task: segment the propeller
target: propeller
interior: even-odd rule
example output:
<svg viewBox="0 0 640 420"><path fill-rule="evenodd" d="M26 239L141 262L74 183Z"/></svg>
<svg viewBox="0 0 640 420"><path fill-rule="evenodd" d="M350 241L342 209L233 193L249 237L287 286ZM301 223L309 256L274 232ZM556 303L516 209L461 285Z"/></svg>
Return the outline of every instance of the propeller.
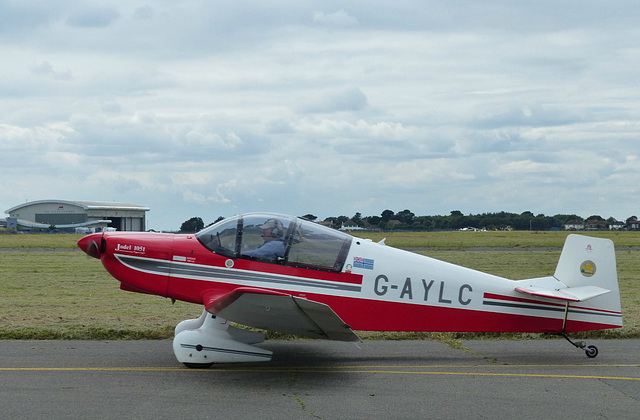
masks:
<svg viewBox="0 0 640 420"><path fill-rule="evenodd" d="M88 235L80 239L77 244L86 254L92 257L100 259L100 247L99 242L101 239L102 233L97 233L99 234L94 234Z"/></svg>

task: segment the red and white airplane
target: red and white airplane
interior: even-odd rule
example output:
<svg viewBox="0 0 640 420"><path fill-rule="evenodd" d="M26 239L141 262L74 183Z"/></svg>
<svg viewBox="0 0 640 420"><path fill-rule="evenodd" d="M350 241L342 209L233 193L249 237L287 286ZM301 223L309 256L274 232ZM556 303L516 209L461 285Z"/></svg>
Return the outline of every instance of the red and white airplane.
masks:
<svg viewBox="0 0 640 420"><path fill-rule="evenodd" d="M300 218L280 214L252 213L223 220L195 234L108 232L91 234L79 240L78 246L90 256L100 259L109 273L120 281L122 290L151 294L204 305L201 318L183 321L176 327L173 348L177 359L189 367L203 367L215 363L271 360L272 352L253 345L265 339L261 333L231 326L229 321L251 327L308 337L347 341L360 341L354 331L526 332L560 334L590 357L597 356L598 348L569 340L568 333L622 327L622 318L613 241L572 234L567 236L554 276L515 281L455 265L346 234Z"/></svg>

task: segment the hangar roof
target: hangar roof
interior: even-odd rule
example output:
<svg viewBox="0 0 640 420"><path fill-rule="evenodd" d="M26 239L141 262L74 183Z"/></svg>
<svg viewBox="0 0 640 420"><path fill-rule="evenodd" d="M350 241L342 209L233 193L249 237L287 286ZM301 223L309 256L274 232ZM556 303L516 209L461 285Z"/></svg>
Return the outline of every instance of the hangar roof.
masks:
<svg viewBox="0 0 640 420"><path fill-rule="evenodd" d="M63 204L79 206L87 210L129 210L148 211L151 209L147 207L129 203L104 202L84 201L53 200L40 200L38 201L27 202L11 208L5 211L5 213L10 213L22 208L39 204Z"/></svg>

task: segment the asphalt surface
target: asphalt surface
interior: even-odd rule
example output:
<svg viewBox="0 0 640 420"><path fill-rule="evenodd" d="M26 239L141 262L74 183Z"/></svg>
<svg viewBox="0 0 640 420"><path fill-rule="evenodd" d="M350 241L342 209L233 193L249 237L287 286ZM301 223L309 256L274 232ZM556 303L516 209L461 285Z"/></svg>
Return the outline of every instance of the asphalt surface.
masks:
<svg viewBox="0 0 640 420"><path fill-rule="evenodd" d="M260 345L275 352L273 361L264 363L217 365L204 371L185 368L175 360L170 341L0 341L0 417L10 419L151 419L174 418L192 419L249 418L253 419L308 418L334 419L423 418L560 419L583 418L636 419L640 416L640 340L591 340L600 350L598 357L591 359L562 339L523 341L463 341L460 349L435 341L366 341L358 348L352 343L321 341L270 341Z"/></svg>

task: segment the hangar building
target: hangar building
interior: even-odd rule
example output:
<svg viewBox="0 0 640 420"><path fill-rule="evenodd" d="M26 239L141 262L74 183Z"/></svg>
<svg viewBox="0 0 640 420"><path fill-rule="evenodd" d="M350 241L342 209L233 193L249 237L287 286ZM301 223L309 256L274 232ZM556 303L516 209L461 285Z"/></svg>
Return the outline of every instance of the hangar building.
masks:
<svg viewBox="0 0 640 420"><path fill-rule="evenodd" d="M151 210L147 207L126 203L52 200L42 200L25 203L6 210L9 215L7 219L7 227L12 228L22 227L33 228L48 228L52 226L62 229L85 228L114 228L119 231L144 231L146 227L146 212Z"/></svg>

